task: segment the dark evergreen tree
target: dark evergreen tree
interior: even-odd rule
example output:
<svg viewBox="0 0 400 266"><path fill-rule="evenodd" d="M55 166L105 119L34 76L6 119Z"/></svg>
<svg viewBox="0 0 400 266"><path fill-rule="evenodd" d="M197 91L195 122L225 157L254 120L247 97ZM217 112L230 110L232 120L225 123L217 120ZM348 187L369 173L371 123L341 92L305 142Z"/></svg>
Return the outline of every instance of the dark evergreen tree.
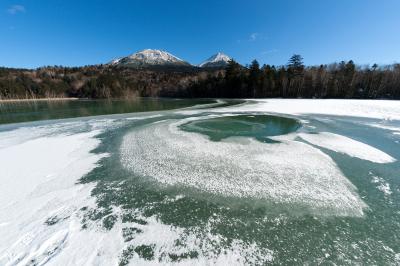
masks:
<svg viewBox="0 0 400 266"><path fill-rule="evenodd" d="M288 71L294 73L292 74L297 75L302 74L302 73L304 69L303 59L301 55L297 54L295 54L289 59L288 63L287 68L288 66Z"/></svg>
<svg viewBox="0 0 400 266"><path fill-rule="evenodd" d="M247 97L261 97L255 92L259 91L260 83L261 72L260 69L259 64L257 60L253 60L250 66L249 67L249 78L248 85L249 83L248 89L249 87L249 92L247 93Z"/></svg>

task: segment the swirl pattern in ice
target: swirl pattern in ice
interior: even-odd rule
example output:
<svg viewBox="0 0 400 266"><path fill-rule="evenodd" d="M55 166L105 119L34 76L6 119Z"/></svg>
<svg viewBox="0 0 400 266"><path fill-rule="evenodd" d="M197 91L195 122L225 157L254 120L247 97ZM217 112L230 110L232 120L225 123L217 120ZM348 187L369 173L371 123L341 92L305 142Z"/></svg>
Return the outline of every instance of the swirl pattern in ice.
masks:
<svg viewBox="0 0 400 266"><path fill-rule="evenodd" d="M331 158L316 148L304 143L288 138L278 143L264 143L251 138L229 138L223 141L212 141L202 134L183 131L180 127L194 119L204 119L204 117L178 120L165 120L141 127L135 129L124 137L121 147L121 161L124 167L132 171L137 175L152 178L163 184L184 186L219 195L232 197L262 199L273 204L279 204L293 208L305 209L313 213L332 215L362 216L365 205L356 192L356 189L338 168Z"/></svg>

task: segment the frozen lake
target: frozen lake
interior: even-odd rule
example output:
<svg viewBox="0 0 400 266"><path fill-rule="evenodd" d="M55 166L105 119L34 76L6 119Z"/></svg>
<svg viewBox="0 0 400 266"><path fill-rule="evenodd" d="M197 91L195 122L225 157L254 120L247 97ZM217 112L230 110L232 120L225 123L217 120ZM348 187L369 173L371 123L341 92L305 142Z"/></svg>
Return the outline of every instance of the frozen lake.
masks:
<svg viewBox="0 0 400 266"><path fill-rule="evenodd" d="M120 102L73 103L51 107L51 113L46 115L49 106L9 105L0 108L0 128L0 265L126 265L181 264L258 265L267 263L278 264L363 264L400 265L400 107L398 101L268 99L237 101L145 100L133 103Z"/></svg>

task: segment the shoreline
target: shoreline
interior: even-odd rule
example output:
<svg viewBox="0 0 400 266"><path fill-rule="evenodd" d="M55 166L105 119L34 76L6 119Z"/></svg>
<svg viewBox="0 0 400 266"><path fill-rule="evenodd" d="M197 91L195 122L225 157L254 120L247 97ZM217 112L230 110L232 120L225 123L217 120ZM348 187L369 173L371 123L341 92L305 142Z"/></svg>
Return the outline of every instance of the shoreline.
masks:
<svg viewBox="0 0 400 266"><path fill-rule="evenodd" d="M0 99L0 103L15 102L26 102L43 101L64 101L79 100L79 98L73 97L67 97L63 98L41 98L23 99Z"/></svg>

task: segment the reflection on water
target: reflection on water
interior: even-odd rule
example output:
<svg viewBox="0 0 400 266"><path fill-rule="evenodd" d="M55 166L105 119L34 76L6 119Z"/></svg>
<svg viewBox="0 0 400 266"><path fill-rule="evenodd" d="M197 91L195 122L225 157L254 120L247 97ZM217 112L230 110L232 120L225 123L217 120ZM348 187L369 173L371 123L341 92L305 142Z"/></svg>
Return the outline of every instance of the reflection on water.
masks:
<svg viewBox="0 0 400 266"><path fill-rule="evenodd" d="M73 100L41 101L0 102L0 124L11 123L40 120L57 119L65 118L89 116L124 113L152 111L173 109L177 108L181 108L203 103L209 103L212 101L206 100L195 100L171 99L149 98L138 98L127 100Z"/></svg>

